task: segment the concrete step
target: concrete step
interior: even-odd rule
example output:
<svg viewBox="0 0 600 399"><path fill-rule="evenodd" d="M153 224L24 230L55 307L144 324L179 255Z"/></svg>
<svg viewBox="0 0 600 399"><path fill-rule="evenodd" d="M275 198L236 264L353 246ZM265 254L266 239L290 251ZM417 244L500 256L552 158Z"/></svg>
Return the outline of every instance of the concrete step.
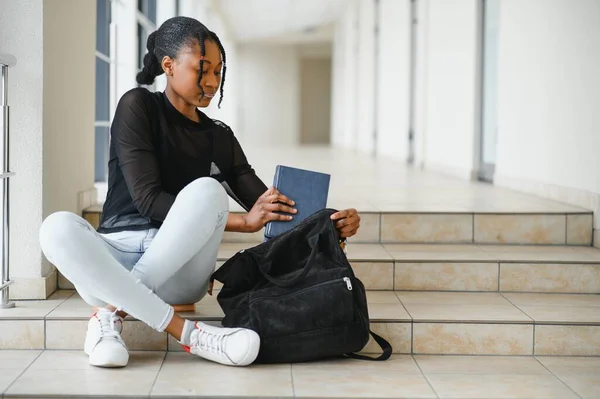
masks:
<svg viewBox="0 0 600 399"><path fill-rule="evenodd" d="M593 216L591 212L572 207L563 207L554 211L542 210L517 213L511 212L452 212L440 210L435 212L419 210L415 211L388 211L384 212L360 211L361 219L361 228L352 241L356 243L392 243L485 244L557 245L574 245L591 246L593 237ZM264 232L262 230L253 234L226 232L223 241L231 242L258 243L262 241ZM98 226L102 209L98 205L84 210L83 215L94 227Z"/></svg>
<svg viewBox="0 0 600 399"><path fill-rule="evenodd" d="M564 246L457 245L365 244L350 244L347 249L350 262L357 276L369 290L463 291L562 293L600 293L600 250L592 247ZM248 243L223 243L219 252L217 266L221 265L235 253L252 245Z"/></svg>
<svg viewBox="0 0 600 399"><path fill-rule="evenodd" d="M462 245L405 244L350 244L348 248L348 258L357 276L368 290L443 291L498 292L518 292L596 294L600 292L600 249L591 247L565 246ZM217 267L219 267L236 252L251 247L252 243L222 243L218 256ZM72 284L60 274L58 286L62 289L74 289ZM216 282L216 288L221 286Z"/></svg>
<svg viewBox="0 0 600 399"><path fill-rule="evenodd" d="M368 300L372 330L382 335L392 343L395 353L417 354L509 355L600 356L600 295L500 293L398 291L368 291ZM0 310L0 349L81 350L88 320L93 310L73 291L59 291L46 301L21 301L14 310ZM124 326L124 338L130 350L157 351L181 351L180 345L166 334L154 331L141 322L129 317ZM223 315L215 296L208 296L196 305L196 312L181 314L186 318L218 324ZM377 353L377 347L371 341L365 349L365 353Z"/></svg>

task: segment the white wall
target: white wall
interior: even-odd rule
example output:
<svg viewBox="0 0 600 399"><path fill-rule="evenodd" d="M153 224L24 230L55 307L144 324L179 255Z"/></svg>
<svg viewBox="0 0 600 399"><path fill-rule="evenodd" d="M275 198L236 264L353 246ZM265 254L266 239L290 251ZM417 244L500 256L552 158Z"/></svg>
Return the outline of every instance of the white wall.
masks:
<svg viewBox="0 0 600 399"><path fill-rule="evenodd" d="M379 12L379 58L376 79L378 87L376 119L377 127L377 136L376 149L378 155L389 156L406 161L408 154L410 75L410 0L380 0Z"/></svg>
<svg viewBox="0 0 600 399"><path fill-rule="evenodd" d="M311 57L305 56L300 59L300 82L301 86L300 121L300 144L330 144L331 114L331 71L332 67L331 58L327 57Z"/></svg>
<svg viewBox="0 0 600 399"><path fill-rule="evenodd" d="M18 64L9 72L10 134L11 170L18 174L11 180L10 206L11 230L10 254L11 278L16 282L10 292L12 298L43 299L56 288L56 275L53 267L43 260L38 238L38 232L44 217L57 210L78 211L80 194L93 188L94 98L95 70L95 31L96 9L94 2L66 1L20 1L0 0L0 49L16 56ZM69 65L74 58L77 63Z"/></svg>
<svg viewBox="0 0 600 399"><path fill-rule="evenodd" d="M235 133L243 144L281 146L296 145L299 140L299 103L300 99L299 68L298 52L295 45L277 45L241 44L238 48L239 67L240 73L239 97L240 111L238 123L239 127Z"/></svg>
<svg viewBox="0 0 600 399"><path fill-rule="evenodd" d="M363 152L372 153L375 148L374 132L375 128L375 77L376 73L375 50L375 2L374 0L358 0L358 51L356 60L353 62L358 62L358 72L352 84L356 85L357 89L358 113L358 121L357 125L358 129L356 148Z"/></svg>
<svg viewBox="0 0 600 399"><path fill-rule="evenodd" d="M498 95L499 129L496 178L498 184L533 192L578 204L596 211L596 229L600 224L600 3L595 0L555 0L550 2L543 0L530 0L526 2L506 1L501 2L500 19L499 89Z"/></svg>
<svg viewBox="0 0 600 399"><path fill-rule="evenodd" d="M443 171L466 179L470 179L474 170L476 121L477 10L477 0L429 0L428 8L427 35L419 40L427 40L427 61L424 67L427 75L426 96L426 130L416 133L424 135L424 163L426 167Z"/></svg>
<svg viewBox="0 0 600 399"><path fill-rule="evenodd" d="M353 1L347 8L344 14L336 24L333 43L332 75L333 79L332 100L332 144L337 147L351 149L356 148L359 116L358 109L358 82L357 78L358 64L357 58L358 52L358 5Z"/></svg>
<svg viewBox="0 0 600 399"><path fill-rule="evenodd" d="M35 0L14 1L10 0L0 0L0 46L3 51L14 55L17 59L17 65L9 71L8 99L10 108L10 168L18 175L10 180L10 210L11 230L10 252L11 278L41 278L41 266L42 256L38 241L38 231L42 221L43 203L42 181L43 141L44 84L43 75L44 58L43 37L43 3Z"/></svg>
<svg viewBox="0 0 600 399"><path fill-rule="evenodd" d="M94 139L95 104L96 5L92 2L83 2L79 0L44 0L44 8L43 41L44 45L43 80L44 84L43 99L43 189L44 203L43 216L62 210L80 213L78 198L80 192L93 189L94 183ZM72 59L76 53L78 67L72 68L65 67L64 60ZM41 273L44 275L50 270L46 269Z"/></svg>

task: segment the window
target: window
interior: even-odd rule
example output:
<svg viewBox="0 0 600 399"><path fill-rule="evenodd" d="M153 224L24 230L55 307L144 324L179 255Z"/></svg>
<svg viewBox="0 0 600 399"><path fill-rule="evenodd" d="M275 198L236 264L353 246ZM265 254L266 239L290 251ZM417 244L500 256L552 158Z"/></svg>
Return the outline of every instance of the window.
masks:
<svg viewBox="0 0 600 399"><path fill-rule="evenodd" d="M108 167L110 136L110 125L112 121L114 110L120 96L127 91L135 87L137 83L132 78L131 70L138 72L143 66L143 58L146 52L146 43L149 34L156 29L157 13L157 0L96 0L97 8L96 73L95 146L95 180L98 191L98 200L103 202L106 192L106 185L108 178ZM128 46L137 41L138 46L135 52L130 51ZM121 26L125 24L132 24L128 27ZM132 25L138 29L130 29ZM148 88L154 90L153 85ZM117 32L120 36L117 41Z"/></svg>
<svg viewBox="0 0 600 399"><path fill-rule="evenodd" d="M111 4L110 0L97 0L97 25L96 48L96 73L95 94L96 98L95 121L95 182L101 182L107 180L108 171L107 167L109 152L109 132L111 115L110 112L111 59L110 55L111 51L110 43Z"/></svg>

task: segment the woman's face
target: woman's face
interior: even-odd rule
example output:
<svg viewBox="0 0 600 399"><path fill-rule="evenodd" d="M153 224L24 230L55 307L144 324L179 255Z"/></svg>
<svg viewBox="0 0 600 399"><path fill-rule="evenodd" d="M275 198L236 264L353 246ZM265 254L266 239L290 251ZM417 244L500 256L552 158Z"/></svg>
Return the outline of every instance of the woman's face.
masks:
<svg viewBox="0 0 600 399"><path fill-rule="evenodd" d="M173 91L188 103L197 107L208 107L213 97L217 95L221 81L221 76L222 62L220 50L216 43L210 40L205 40L205 56L202 58L200 45L197 43L181 50L172 66L172 76L170 76L169 82ZM202 90L198 86L198 79L202 72L202 78L200 83ZM204 60L203 67L203 71L200 71L200 60Z"/></svg>

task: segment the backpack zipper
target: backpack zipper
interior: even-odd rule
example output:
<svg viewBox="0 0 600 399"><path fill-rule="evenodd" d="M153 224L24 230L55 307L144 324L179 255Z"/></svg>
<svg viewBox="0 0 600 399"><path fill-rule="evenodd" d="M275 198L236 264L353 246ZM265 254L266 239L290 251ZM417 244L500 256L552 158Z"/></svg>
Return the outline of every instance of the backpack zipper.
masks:
<svg viewBox="0 0 600 399"><path fill-rule="evenodd" d="M281 299L290 296L294 295L298 295L305 292L322 286L343 282L345 283L348 291L352 291L353 287L350 278L346 277L342 278L328 281L313 285L294 292L289 293L278 296L267 296L254 298L248 302L250 304L264 300L269 299Z"/></svg>

